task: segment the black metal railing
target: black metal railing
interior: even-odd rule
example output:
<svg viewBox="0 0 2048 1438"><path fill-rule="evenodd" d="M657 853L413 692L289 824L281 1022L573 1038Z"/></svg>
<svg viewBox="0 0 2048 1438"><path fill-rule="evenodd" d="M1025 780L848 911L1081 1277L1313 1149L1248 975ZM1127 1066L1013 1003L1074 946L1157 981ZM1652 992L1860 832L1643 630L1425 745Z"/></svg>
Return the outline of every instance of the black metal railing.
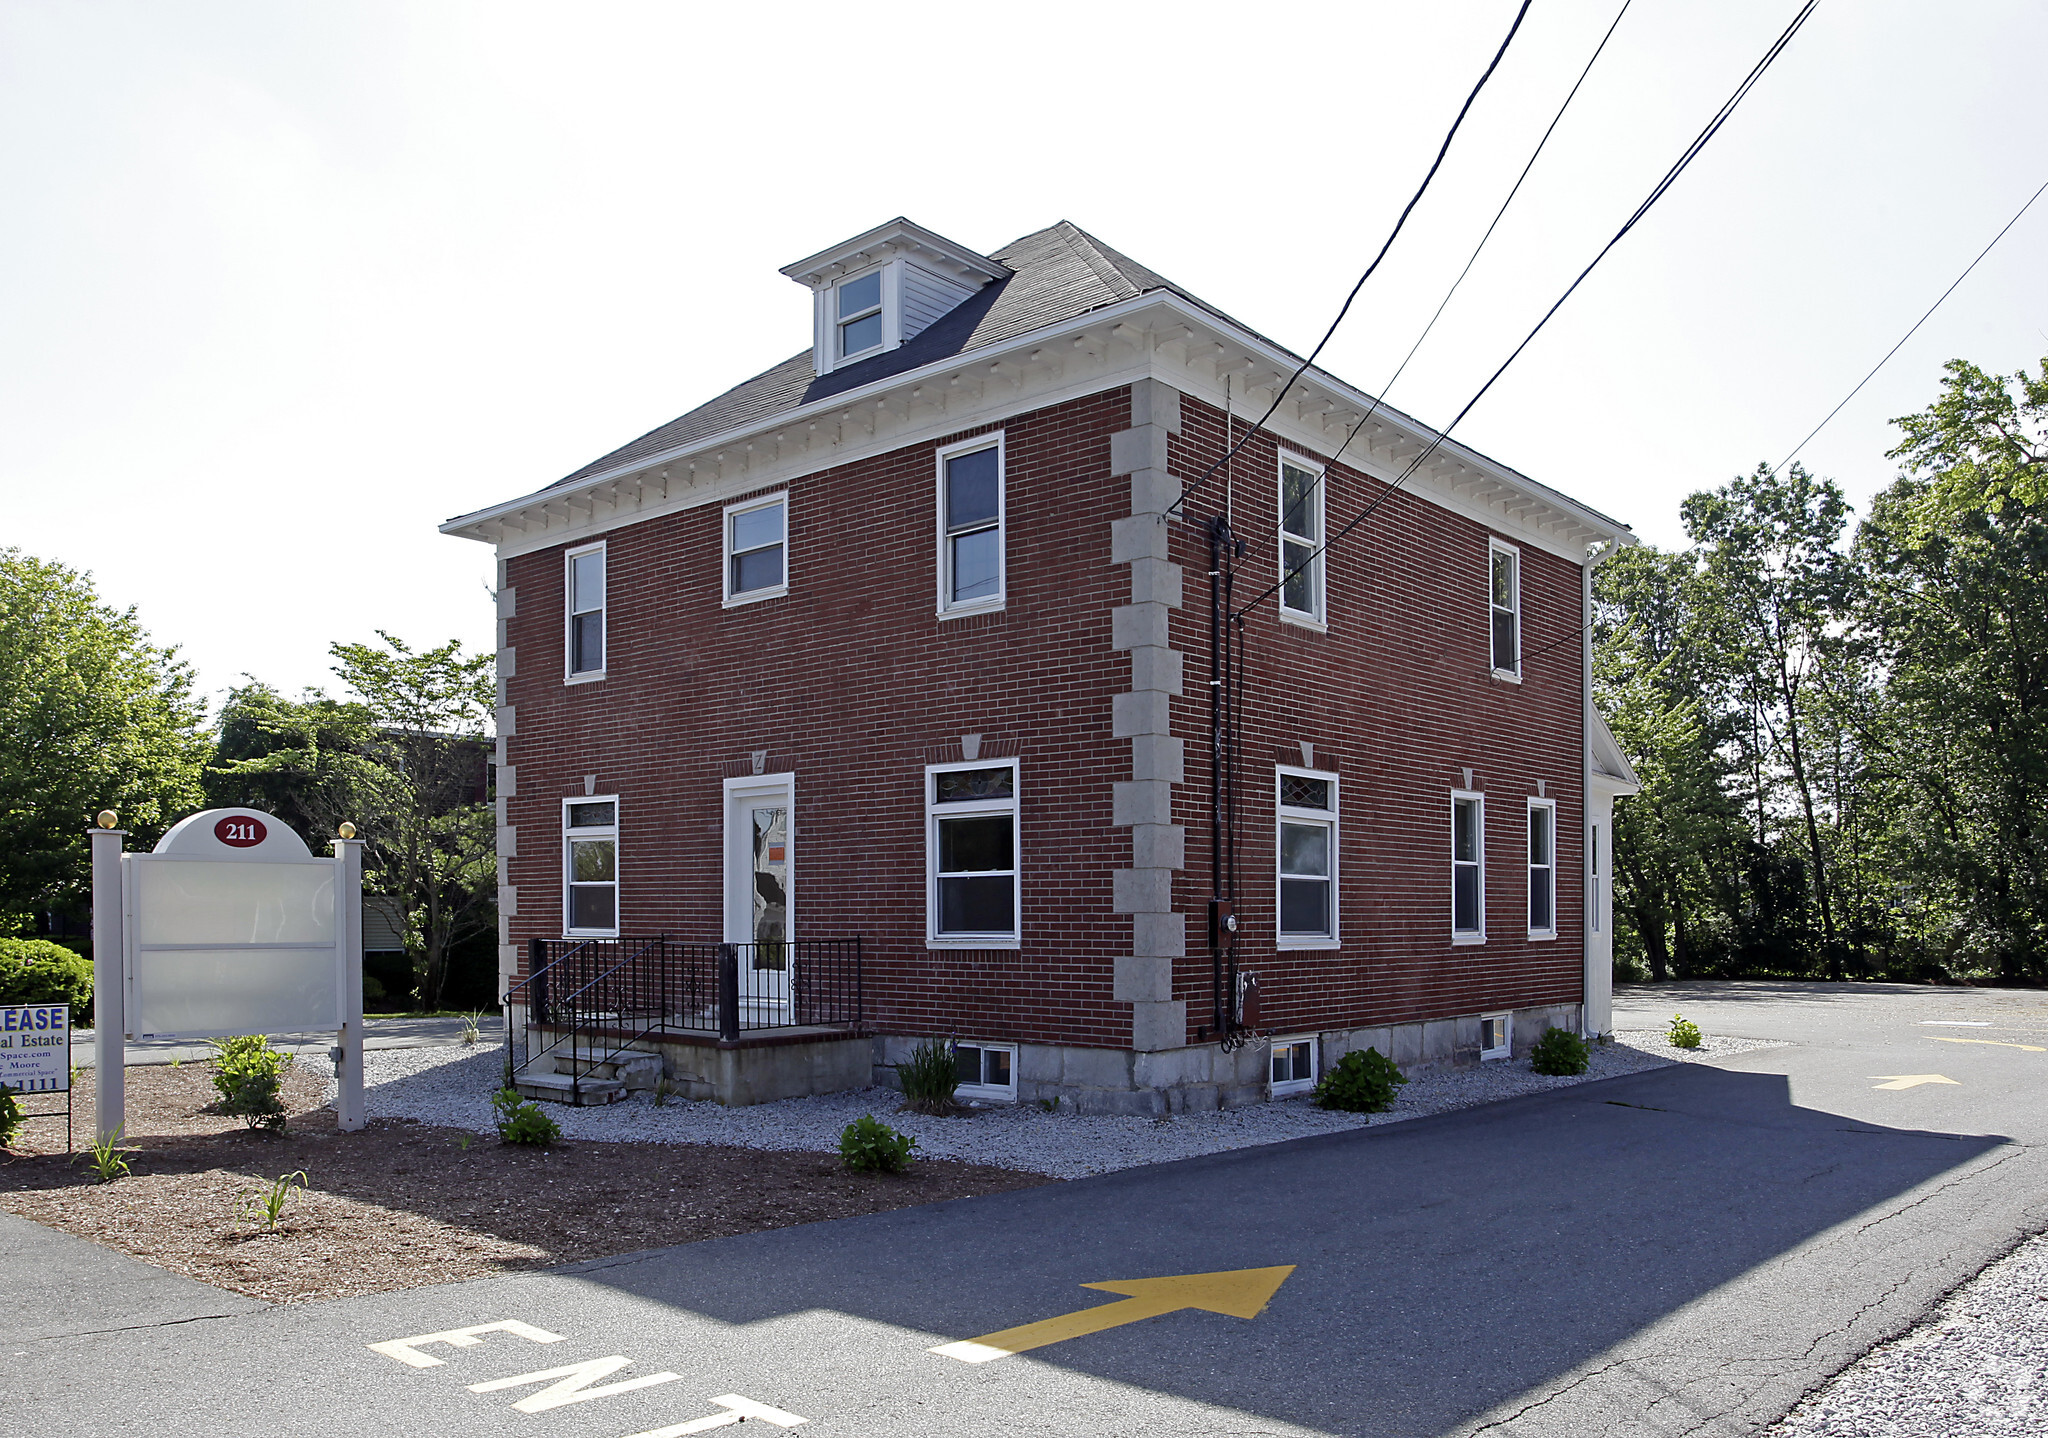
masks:
<svg viewBox="0 0 2048 1438"><path fill-rule="evenodd" d="M508 1073L517 1073L548 1052L566 1051L574 1098L580 1102L580 1082L621 1048L666 1032L714 1033L728 1041L749 1032L817 1026L858 1026L863 1020L862 939L794 940L740 944L685 942L663 935L642 939L530 939L528 973L509 987L506 1004ZM515 1031L513 1008L524 1009L526 1022Z"/></svg>

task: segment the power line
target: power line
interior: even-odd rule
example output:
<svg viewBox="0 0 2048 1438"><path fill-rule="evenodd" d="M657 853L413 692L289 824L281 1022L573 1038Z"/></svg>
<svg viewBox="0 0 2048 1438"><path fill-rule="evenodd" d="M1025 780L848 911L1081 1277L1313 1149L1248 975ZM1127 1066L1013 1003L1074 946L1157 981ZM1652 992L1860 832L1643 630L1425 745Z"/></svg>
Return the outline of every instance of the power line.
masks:
<svg viewBox="0 0 2048 1438"><path fill-rule="evenodd" d="M2048 192L2048 182L2043 182L2006 224L1890 350L1878 362L1834 409L1769 472L1773 476L1787 465L1855 396L1884 366L1968 276L2044 192Z"/></svg>
<svg viewBox="0 0 2048 1438"><path fill-rule="evenodd" d="M1415 459L1353 519L1237 612L1239 618L1282 589L1287 580L1308 567L1367 519L1446 442L1450 434L1517 359L1604 258L1648 213L1717 133L1806 22L1819 0L1806 0L1791 22L1644 200L1500 366Z"/></svg>
<svg viewBox="0 0 2048 1438"><path fill-rule="evenodd" d="M1350 428L1328 463L1336 464L1362 427L1371 419L1406 369L1474 265L1581 87L1633 0L1623 0L1622 6L1539 141L1520 174L1462 269L1413 345L1389 379L1372 398L1366 412ZM1321 485L1328 472L1326 467L1304 491L1304 497Z"/></svg>
<svg viewBox="0 0 2048 1438"><path fill-rule="evenodd" d="M1474 102L1499 65L1534 0L1524 0L1499 48L1464 102L1422 182L1401 213L1381 249L1353 287L1336 316L1316 347L1279 389L1267 411L1225 455L1187 485L1164 513L1170 515L1176 511L1268 422L1286 396L1328 344L1364 286L1385 257L1437 173Z"/></svg>

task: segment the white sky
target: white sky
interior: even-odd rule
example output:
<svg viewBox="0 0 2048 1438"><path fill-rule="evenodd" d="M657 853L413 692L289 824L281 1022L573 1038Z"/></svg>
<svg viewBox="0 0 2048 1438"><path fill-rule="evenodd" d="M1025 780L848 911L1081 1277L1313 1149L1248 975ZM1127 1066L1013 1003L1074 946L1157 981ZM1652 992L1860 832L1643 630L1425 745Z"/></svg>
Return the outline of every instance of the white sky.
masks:
<svg viewBox="0 0 2048 1438"><path fill-rule="evenodd" d="M287 690L330 683L326 645L388 629L415 643L490 643L488 550L435 532L441 519L537 488L808 345L808 296L776 268L900 213L984 252L1064 217L1288 346L1306 350L1380 242L1513 13L1512 1L1211 7L1112 3L879 11L817 6L0 0L0 541L81 568L196 664L213 694L251 673ZM1670 544L1682 496L1784 453L1840 399L2048 174L2040 96L2048 7L1828 0L1710 149L1457 432L1467 442ZM1390 402L1430 422L1447 419L1634 206L1796 10L1795 0L1637 0L1514 208ZM1336 374L1378 389L1441 295L1620 2L1539 1L1422 207L1325 357ZM1802 457L1860 500L1892 478L1890 417L1924 407L1949 356L2008 371L2048 355L2047 199Z"/></svg>

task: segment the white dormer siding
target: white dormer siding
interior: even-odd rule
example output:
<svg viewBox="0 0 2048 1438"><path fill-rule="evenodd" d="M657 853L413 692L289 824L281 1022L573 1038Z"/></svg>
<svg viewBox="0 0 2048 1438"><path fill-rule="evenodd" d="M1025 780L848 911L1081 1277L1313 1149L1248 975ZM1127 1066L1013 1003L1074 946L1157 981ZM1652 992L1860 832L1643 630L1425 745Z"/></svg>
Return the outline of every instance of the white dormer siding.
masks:
<svg viewBox="0 0 2048 1438"><path fill-rule="evenodd" d="M990 283L1010 276L1010 269L901 218L783 269L783 273L814 291L814 369L820 375L900 347Z"/></svg>
<svg viewBox="0 0 2048 1438"><path fill-rule="evenodd" d="M965 285L950 281L914 263L902 262L902 340L907 342L972 296L975 290Z"/></svg>

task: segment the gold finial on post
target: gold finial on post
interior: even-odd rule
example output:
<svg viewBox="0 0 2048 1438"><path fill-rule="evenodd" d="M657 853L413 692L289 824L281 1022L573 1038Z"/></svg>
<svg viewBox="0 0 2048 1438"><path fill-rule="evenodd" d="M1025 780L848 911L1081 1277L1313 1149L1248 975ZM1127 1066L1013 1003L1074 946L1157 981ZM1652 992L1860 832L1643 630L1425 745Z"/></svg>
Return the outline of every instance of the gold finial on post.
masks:
<svg viewBox="0 0 2048 1438"><path fill-rule="evenodd" d="M116 827L118 821L116 812L111 809L103 809L97 816L97 823L100 828L110 830Z"/></svg>
<svg viewBox="0 0 2048 1438"><path fill-rule="evenodd" d="M347 840L354 839L356 835L356 826L351 822L344 822L339 825L338 836L342 839Z"/></svg>

